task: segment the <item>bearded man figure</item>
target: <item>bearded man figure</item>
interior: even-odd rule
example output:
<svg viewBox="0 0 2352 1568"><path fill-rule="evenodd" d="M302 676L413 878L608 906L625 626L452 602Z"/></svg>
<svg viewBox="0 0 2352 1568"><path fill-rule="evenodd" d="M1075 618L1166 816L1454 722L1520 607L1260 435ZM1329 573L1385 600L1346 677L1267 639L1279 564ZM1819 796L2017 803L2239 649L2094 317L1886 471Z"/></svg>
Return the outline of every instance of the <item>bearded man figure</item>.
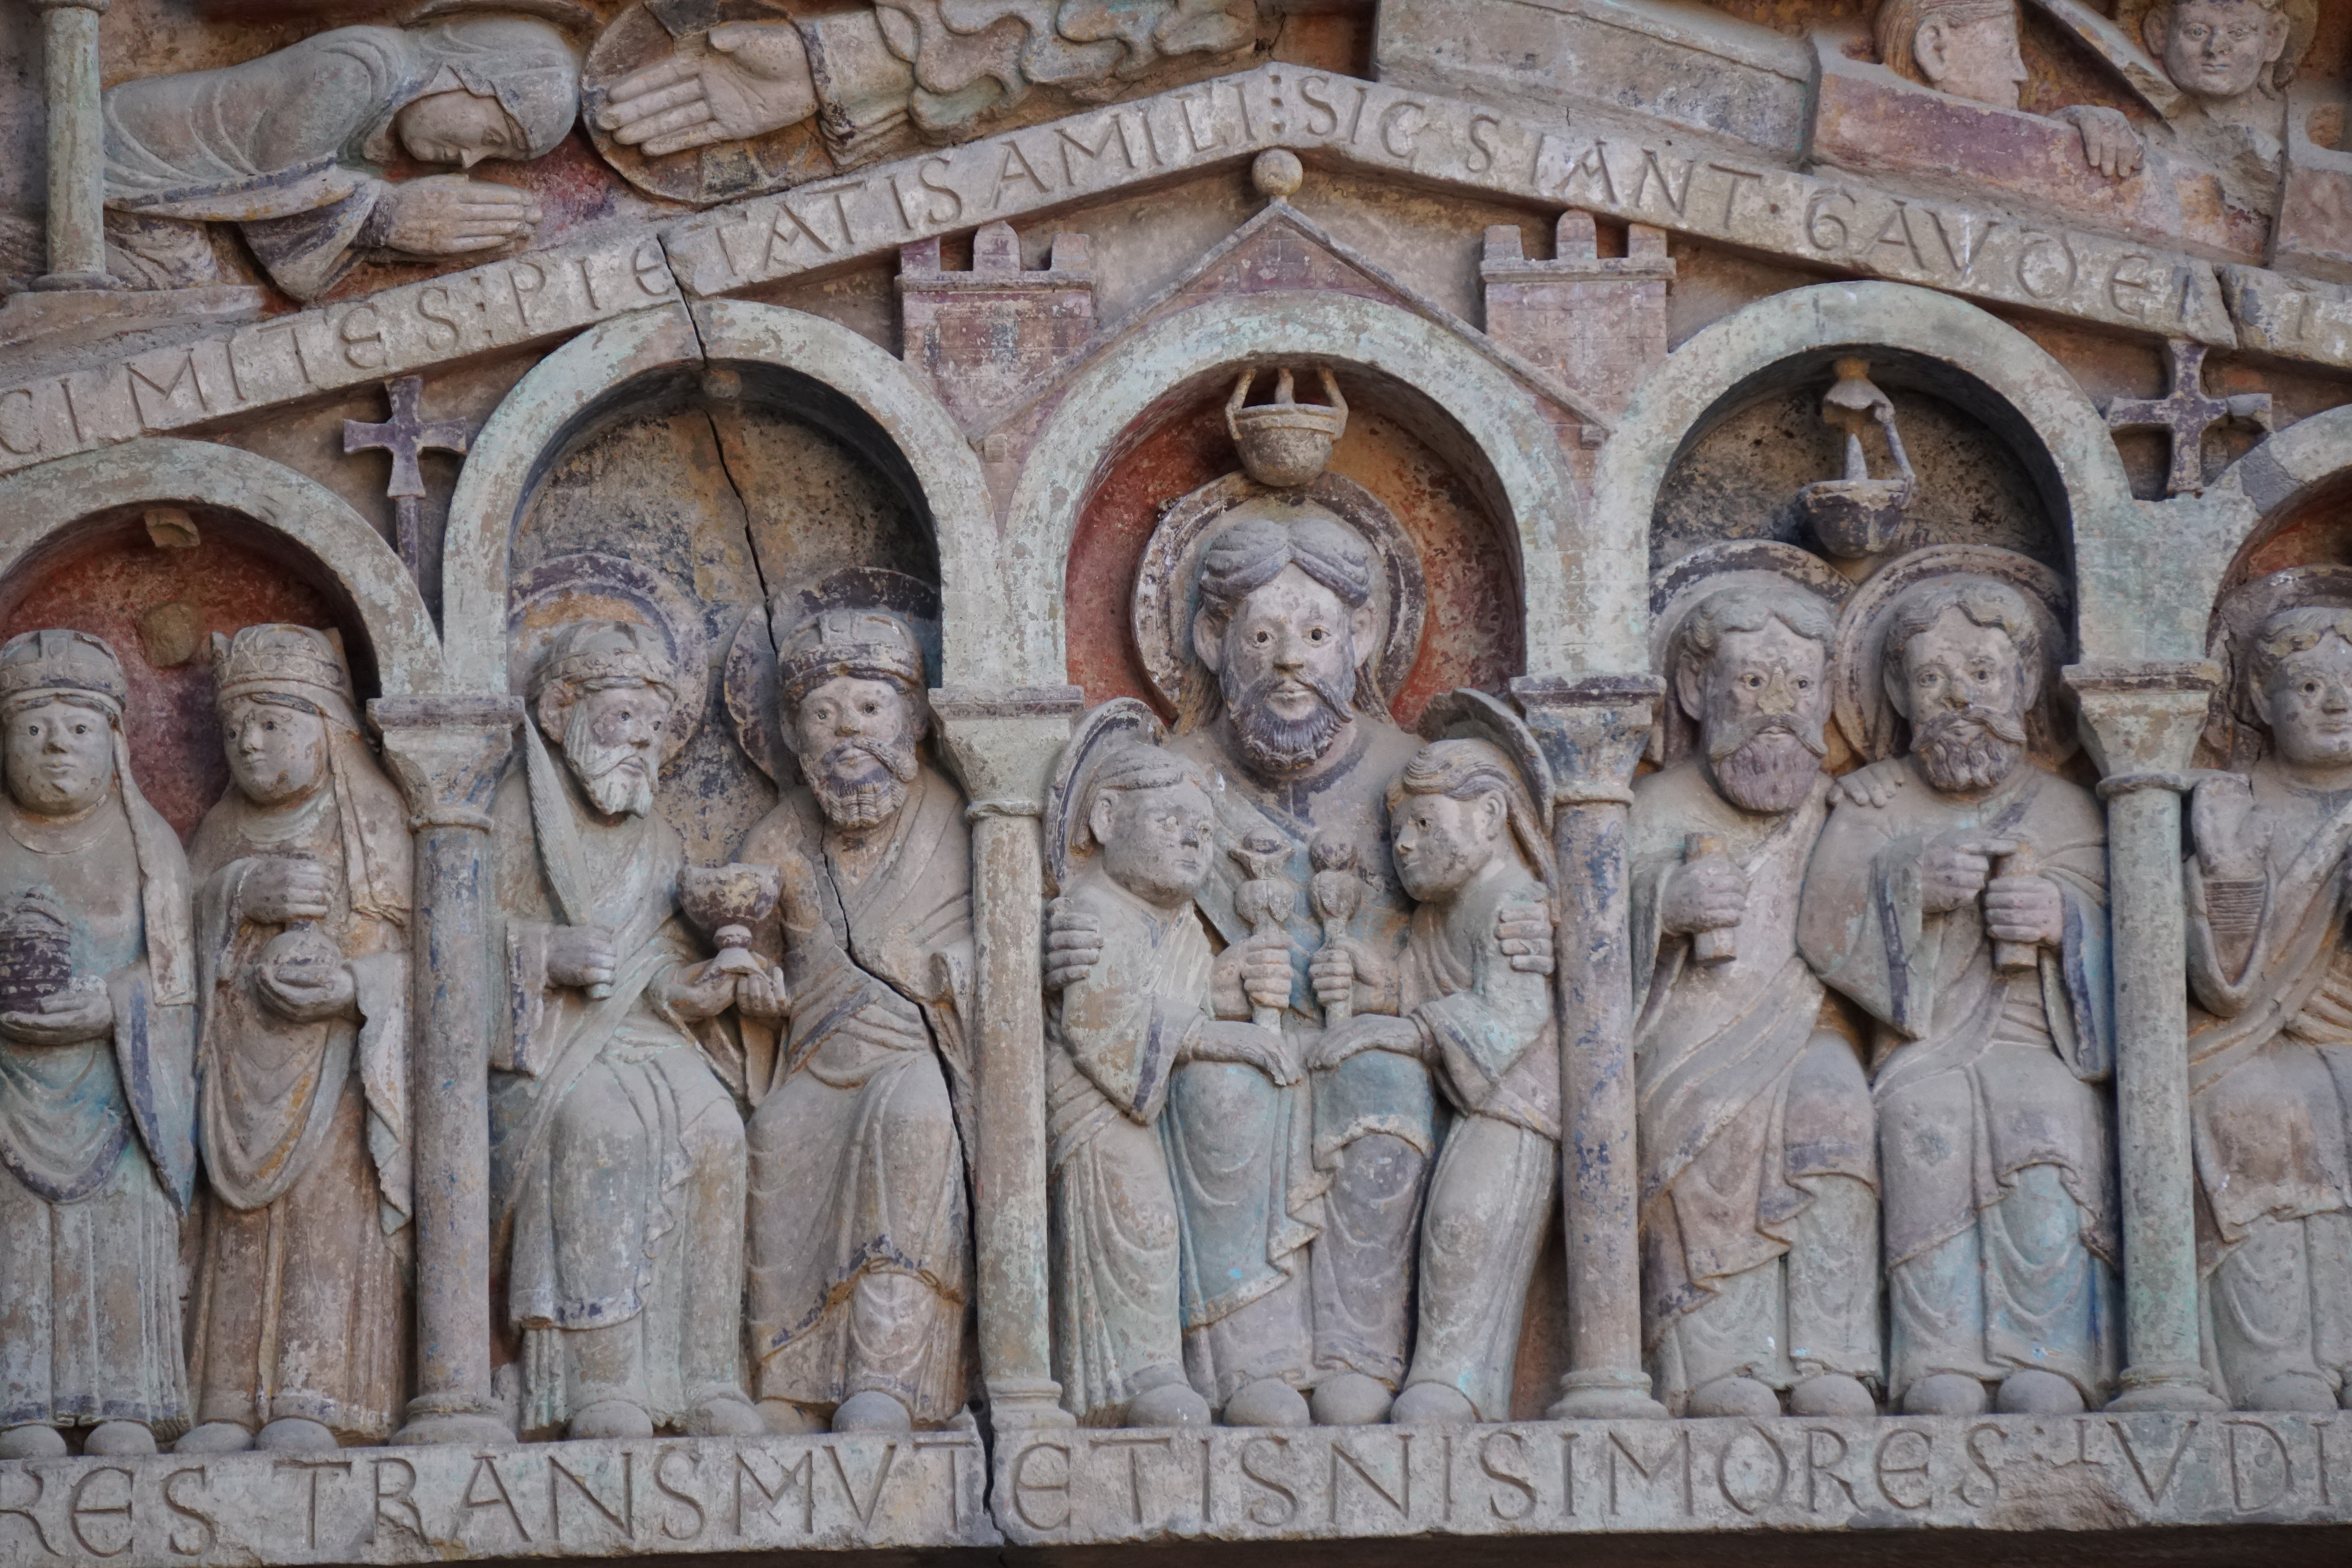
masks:
<svg viewBox="0 0 2352 1568"><path fill-rule="evenodd" d="M494 802L495 952L505 956L509 986L494 1026L491 1105L494 1259L504 1264L509 1329L520 1338L521 1430L585 1437L646 1436L661 1427L697 1434L749 1435L764 1429L739 1385L744 1188L743 1130L735 1102L705 1056L709 1020L734 1001L735 976L697 957L677 901L684 841L653 804L665 727L680 697L680 678L656 632L632 623L582 621L560 628L531 676L524 769L506 778Z"/></svg>
<svg viewBox="0 0 2352 1568"><path fill-rule="evenodd" d="M967 1318L971 1267L964 1151L971 1144L968 1030L973 987L970 839L961 792L919 754L928 722L923 652L910 626L885 611L840 609L814 615L785 636L780 660L781 715L805 779L744 838L737 860L780 869L779 911L754 929L754 950L782 965L740 982L744 1087L751 1101L751 1331L761 1412L773 1431L870 1431L942 1426L964 1409Z"/></svg>
<svg viewBox="0 0 2352 1568"><path fill-rule="evenodd" d="M1808 866L1798 930L1800 950L1822 978L1875 1019L1874 1095L1878 1113L1891 1334L1889 1402L1914 1415L1973 1415L1986 1409L1991 1385L2003 1413L2063 1415L2105 1402L2117 1361L2116 1218L2104 1082L2113 1070L2114 1033L2105 886L2105 816L2093 795L2030 759L2028 721L2046 677L2042 628L2020 591L1986 577L1930 578L1905 591L1888 610L1881 674L1887 700L1911 728L1910 750L1875 805L1850 789L1832 816Z"/></svg>
<svg viewBox="0 0 2352 1568"><path fill-rule="evenodd" d="M1778 1416L1783 1390L1798 1416L1872 1416L1876 1408L1867 1385L1879 1382L1877 1158L1870 1093L1852 1045L1821 1024L1825 992L1796 951L1798 905L1807 862L1826 820L1833 785L1824 771L1832 615L1819 597L1793 584L1719 588L1690 609L1675 640L1673 699L1699 727L1696 754L1635 782L1633 815L1633 895L1645 1350L1658 1391L1675 1415Z"/></svg>

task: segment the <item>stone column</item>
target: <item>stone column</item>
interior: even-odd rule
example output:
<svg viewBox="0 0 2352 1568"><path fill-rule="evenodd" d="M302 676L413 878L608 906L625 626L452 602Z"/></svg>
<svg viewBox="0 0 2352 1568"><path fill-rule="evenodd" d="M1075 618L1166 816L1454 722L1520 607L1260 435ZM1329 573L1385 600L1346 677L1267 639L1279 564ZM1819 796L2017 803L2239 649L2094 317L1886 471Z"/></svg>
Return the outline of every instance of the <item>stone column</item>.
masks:
<svg viewBox="0 0 2352 1568"><path fill-rule="evenodd" d="M1628 930L1630 783L1664 685L1652 674L1575 678L1523 677L1511 685L1554 773L1555 848L1561 867L1560 921L1556 945L1556 1000L1560 1024L1563 1145L1560 1166L1567 1242L1570 1365L1550 1414L1553 1418L1664 1418L1642 1363L1634 1079L1632 1061L1633 991Z"/></svg>
<svg viewBox="0 0 2352 1568"><path fill-rule="evenodd" d="M34 282L34 288L48 290L104 287L108 285L103 240L104 161L100 89L99 20L110 0L30 0L42 17L47 122L47 272Z"/></svg>
<svg viewBox="0 0 2352 1568"><path fill-rule="evenodd" d="M935 690L930 702L945 751L966 789L972 835L977 1019L973 1050L977 1095L976 1147L971 1151L982 1369L994 1431L1071 1425L1051 1370L1041 960L1042 865L1039 818L1051 768L1085 701L1080 687Z"/></svg>
<svg viewBox="0 0 2352 1568"><path fill-rule="evenodd" d="M488 1070L492 989L484 893L490 804L525 711L520 699L501 695L379 698L369 705L370 717L382 735L386 763L408 801L415 841L414 983L411 1111L415 1168L416 1390L394 1444L509 1442L514 1436L496 1412L490 1379Z"/></svg>
<svg viewBox="0 0 2352 1568"><path fill-rule="evenodd" d="M2117 1141L2120 1165L2126 1363L2114 1410L2220 1410L2201 1364L2188 1085L2185 925L2180 859L2183 778L2221 675L2215 665L2200 662L2155 664L2076 664L2064 671L2067 683L2079 695L2084 737L2103 772L2099 793L2108 803L2108 891L2116 987Z"/></svg>

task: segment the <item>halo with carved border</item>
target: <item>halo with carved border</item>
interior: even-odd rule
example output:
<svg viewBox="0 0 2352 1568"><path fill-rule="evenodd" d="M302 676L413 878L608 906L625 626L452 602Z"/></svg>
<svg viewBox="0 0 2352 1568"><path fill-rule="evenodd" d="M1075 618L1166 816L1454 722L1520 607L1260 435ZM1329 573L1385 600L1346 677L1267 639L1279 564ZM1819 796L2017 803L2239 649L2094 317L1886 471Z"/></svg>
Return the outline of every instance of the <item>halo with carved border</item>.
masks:
<svg viewBox="0 0 2352 1568"><path fill-rule="evenodd" d="M549 559L515 578L509 591L509 669L517 693L525 694L548 641L561 625L591 619L627 622L649 627L661 632L682 685L665 731L664 763L676 758L698 727L707 692L709 645L697 604L677 583L635 561L599 552L578 552Z"/></svg>
<svg viewBox="0 0 2352 1568"><path fill-rule="evenodd" d="M2240 772L2257 762L2267 748L2266 728L2252 705L2251 650L2263 624L2280 611L2313 606L2352 606L2352 565L2308 564L2271 572L2247 581L2226 595L2213 612L2207 655L2223 672L2216 700L2210 706L2203 740L2219 767Z"/></svg>
<svg viewBox="0 0 2352 1568"><path fill-rule="evenodd" d="M1690 612L1713 593L1734 587L1796 588L1820 598L1833 619L1854 591L1853 583L1815 555L1792 545L1765 538L1717 541L1688 553L1652 575L1650 590L1652 668L1669 683L1650 737L1648 757L1662 767L1680 761L1697 743L1697 723L1682 710L1672 687L1683 626Z"/></svg>
<svg viewBox="0 0 2352 1568"><path fill-rule="evenodd" d="M785 589L773 597L764 616L756 609L744 613L727 651L721 680L722 699L737 737L752 762L778 784L790 782L798 773L788 734L780 718L777 647L803 620L827 608L873 608L890 612L908 622L924 652L927 684L937 679L941 664L940 590L930 583L883 567L859 567L838 570L814 581Z"/></svg>
<svg viewBox="0 0 2352 1568"><path fill-rule="evenodd" d="M1140 698L1124 697L1109 700L1086 714L1059 756L1045 800L1044 838L1049 897L1057 895L1067 884L1072 865L1082 852L1072 837L1084 825L1092 777L1097 764L1122 742L1131 741L1156 746L1166 740L1166 725Z"/></svg>

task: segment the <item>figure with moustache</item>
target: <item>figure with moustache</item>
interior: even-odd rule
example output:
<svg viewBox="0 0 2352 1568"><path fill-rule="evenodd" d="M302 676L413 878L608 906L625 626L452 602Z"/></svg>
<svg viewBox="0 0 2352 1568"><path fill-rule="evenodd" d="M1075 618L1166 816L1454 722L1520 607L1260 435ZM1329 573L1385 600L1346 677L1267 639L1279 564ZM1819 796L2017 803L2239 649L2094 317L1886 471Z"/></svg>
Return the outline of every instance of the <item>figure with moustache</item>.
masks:
<svg viewBox="0 0 2352 1568"><path fill-rule="evenodd" d="M2347 1155L2346 1113L2352 1084L2352 946L2346 935L2352 884L2352 608L2315 604L2275 612L2257 631L2250 661L2250 704L2269 732L2272 750L2244 777L2216 775L2198 784L2189 812L2194 851L2186 862L2189 977L2193 1000L2189 1052L2193 1152L2199 1181L2198 1235L2209 1368L2216 1388L2238 1409L2335 1410L2352 1370L2352 1155Z"/></svg>
<svg viewBox="0 0 2352 1568"><path fill-rule="evenodd" d="M190 1367L198 1425L178 1441L177 1452L320 1450L383 1440L398 1426L407 1391L411 1182L407 1131L412 850L405 803L369 752L339 646L319 630L259 624L215 640L214 669L233 787L207 813L194 840L199 989L203 998L198 1135L206 1174L204 1234L190 1311Z"/></svg>
<svg viewBox="0 0 2352 1568"><path fill-rule="evenodd" d="M1817 596L1793 584L1719 588L1691 609L1674 640L1672 698L1699 727L1696 753L1634 783L1632 861L1645 1354L1659 1394L1675 1415L1778 1416L1784 1391L1797 1416L1871 1416L1883 1371L1879 1331L1877 1158L1870 1093L1853 1046L1823 1023L1824 989L1796 950L1798 905L1808 860L1827 818L1833 785L1823 768L1832 613ZM1702 953L1700 937L1724 932L1729 955ZM1716 851L1686 858L1691 834L1707 834Z"/></svg>
<svg viewBox="0 0 2352 1568"><path fill-rule="evenodd" d="M754 930L754 948L779 966L739 986L750 1122L751 1340L761 1409L772 1431L893 1431L943 1425L964 1408L971 1263L964 1156L971 1139L968 1036L973 985L970 840L961 792L920 755L928 721L922 647L905 621L880 610L832 609L809 618L782 639L781 715L805 779L744 838L737 860L780 869L780 909Z"/></svg>
<svg viewBox="0 0 2352 1568"><path fill-rule="evenodd" d="M709 1021L734 1001L735 975L698 957L677 900L684 841L654 805L664 730L682 689L658 633L631 623L582 620L559 628L530 676L524 768L507 776L493 804L494 953L503 956L509 984L494 1026L491 1106L494 1266L502 1266L509 1331L519 1338L522 1432L642 1437L657 1429L742 1436L764 1430L739 1384L745 1183L743 1125L733 1098L705 1054L718 1046Z"/></svg>
<svg viewBox="0 0 2352 1568"><path fill-rule="evenodd" d="M1895 788L1838 804L1809 862L1799 919L1799 949L1825 982L1871 1015L1889 1313L1889 1403L1913 1415L2068 1414L2105 1402L2117 1364L2116 1217L2105 1092L2114 1054L2103 811L2091 793L2030 759L2027 722L2047 676L2041 629L2020 591L1987 578L1958 576L1928 580L1906 591L1888 610L1882 674L1885 695L1912 733ZM2037 858L2032 874L1994 874L1996 859L2029 847Z"/></svg>

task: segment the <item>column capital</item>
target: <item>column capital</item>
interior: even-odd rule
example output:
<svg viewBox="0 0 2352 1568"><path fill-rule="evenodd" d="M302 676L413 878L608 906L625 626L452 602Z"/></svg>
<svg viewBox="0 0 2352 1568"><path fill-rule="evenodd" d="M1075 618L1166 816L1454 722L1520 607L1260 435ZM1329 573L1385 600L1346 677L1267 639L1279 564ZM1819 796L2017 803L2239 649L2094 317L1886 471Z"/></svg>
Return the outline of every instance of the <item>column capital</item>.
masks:
<svg viewBox="0 0 2352 1568"><path fill-rule="evenodd" d="M2066 666L2063 677L2080 701L2084 738L2104 776L2178 773L2188 766L2204 726L2210 699L2222 682L2221 670L2208 660L2139 663L2087 663Z"/></svg>
<svg viewBox="0 0 2352 1568"><path fill-rule="evenodd" d="M1630 785L1665 688L1662 677L1646 673L1579 676L1524 676L1512 679L1509 688L1553 771L1557 804L1630 803Z"/></svg>
<svg viewBox="0 0 2352 1568"><path fill-rule="evenodd" d="M993 687L942 687L929 692L929 706L947 759L971 800L967 816L1040 817L1045 787L1055 761L1070 733L1070 721L1085 709L1085 690L1076 685Z"/></svg>
<svg viewBox="0 0 2352 1568"><path fill-rule="evenodd" d="M525 718L525 705L517 695L454 694L377 698L368 705L369 719L383 738L384 758L409 807L414 830L455 827L487 831L490 825L488 806L512 747L514 728Z"/></svg>

